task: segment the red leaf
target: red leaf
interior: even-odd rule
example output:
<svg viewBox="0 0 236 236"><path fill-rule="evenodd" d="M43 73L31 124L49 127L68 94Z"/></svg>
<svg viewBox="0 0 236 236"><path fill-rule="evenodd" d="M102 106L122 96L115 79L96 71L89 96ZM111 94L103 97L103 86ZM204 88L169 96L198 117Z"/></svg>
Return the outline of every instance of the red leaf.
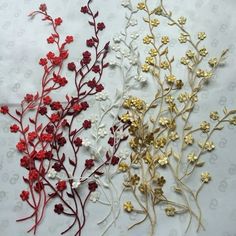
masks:
<svg viewBox="0 0 236 236"><path fill-rule="evenodd" d="M95 19L98 15L100 13L97 11L94 16Z"/></svg>
<svg viewBox="0 0 236 236"><path fill-rule="evenodd" d="M30 118L29 117L29 121L33 124L35 124L35 120Z"/></svg>
<svg viewBox="0 0 236 236"><path fill-rule="evenodd" d="M90 21L89 20L89 24L92 26L94 26L94 23Z"/></svg>
<svg viewBox="0 0 236 236"><path fill-rule="evenodd" d="M106 43L106 45L104 47L105 50L108 50L109 48L109 46L110 42Z"/></svg>
<svg viewBox="0 0 236 236"><path fill-rule="evenodd" d="M66 99L69 103L70 99L68 95L67 96L66 94Z"/></svg>
<svg viewBox="0 0 236 236"><path fill-rule="evenodd" d="M97 43L98 41L99 40L95 37L92 37L93 40L95 40L93 41Z"/></svg>
<svg viewBox="0 0 236 236"><path fill-rule="evenodd" d="M109 63L107 63L103 65L103 68L105 68L109 66Z"/></svg>
<svg viewBox="0 0 236 236"><path fill-rule="evenodd" d="M42 123L37 127L36 131L39 132L42 128Z"/></svg>
<svg viewBox="0 0 236 236"><path fill-rule="evenodd" d="M29 128L29 125L23 130L23 134L24 133L28 132Z"/></svg>
<svg viewBox="0 0 236 236"><path fill-rule="evenodd" d="M23 114L17 110L15 111L18 116L21 116Z"/></svg>
<svg viewBox="0 0 236 236"><path fill-rule="evenodd" d="M37 100L39 96L38 91L34 98L34 102L35 101Z"/></svg>
<svg viewBox="0 0 236 236"><path fill-rule="evenodd" d="M69 159L69 163L73 166L76 166L75 162L73 160Z"/></svg>
<svg viewBox="0 0 236 236"><path fill-rule="evenodd" d="M23 176L23 178L24 182L28 184L29 182L29 180Z"/></svg>
<svg viewBox="0 0 236 236"><path fill-rule="evenodd" d="M61 163L63 163L65 160L65 156L64 152L61 159Z"/></svg>
<svg viewBox="0 0 236 236"><path fill-rule="evenodd" d="M55 192L53 193L48 194L49 197L53 198L58 194Z"/></svg>
<svg viewBox="0 0 236 236"><path fill-rule="evenodd" d="M100 176L104 174L103 172L96 171L93 173Z"/></svg>
<svg viewBox="0 0 236 236"><path fill-rule="evenodd" d="M70 132L70 136L72 136L76 134L77 130L76 128L75 130L74 130Z"/></svg>
<svg viewBox="0 0 236 236"><path fill-rule="evenodd" d="M66 193L69 198L74 198L73 195L67 192Z"/></svg>

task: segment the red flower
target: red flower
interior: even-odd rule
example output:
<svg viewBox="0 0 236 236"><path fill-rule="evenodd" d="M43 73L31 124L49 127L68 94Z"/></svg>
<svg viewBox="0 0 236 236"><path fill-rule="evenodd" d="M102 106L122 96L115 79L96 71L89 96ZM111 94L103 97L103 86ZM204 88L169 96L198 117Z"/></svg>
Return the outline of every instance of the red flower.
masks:
<svg viewBox="0 0 236 236"><path fill-rule="evenodd" d="M60 137L57 141L59 146L64 146L66 143L66 139L64 137Z"/></svg>
<svg viewBox="0 0 236 236"><path fill-rule="evenodd" d="M23 156L20 160L20 165L23 167L28 168L30 163L30 159L26 156Z"/></svg>
<svg viewBox="0 0 236 236"><path fill-rule="evenodd" d="M70 43L74 41L73 36L66 36L65 42L69 44Z"/></svg>
<svg viewBox="0 0 236 236"><path fill-rule="evenodd" d="M91 60L91 53L87 51L86 50L83 54L83 57L82 62L85 64L89 64Z"/></svg>
<svg viewBox="0 0 236 236"><path fill-rule="evenodd" d="M41 160L45 158L45 156L46 152L43 150L39 150L41 151L38 151L36 155L39 160Z"/></svg>
<svg viewBox="0 0 236 236"><path fill-rule="evenodd" d="M86 41L86 45L89 47L93 47L95 44L94 40L93 39L89 39Z"/></svg>
<svg viewBox="0 0 236 236"><path fill-rule="evenodd" d="M97 29L101 31L105 28L105 24L102 22L97 24Z"/></svg>
<svg viewBox="0 0 236 236"><path fill-rule="evenodd" d="M55 41L54 37L51 36L47 38L47 42L50 44L54 43Z"/></svg>
<svg viewBox="0 0 236 236"><path fill-rule="evenodd" d="M44 12L48 9L47 8L46 4L40 4L39 9L40 10L43 12Z"/></svg>
<svg viewBox="0 0 236 236"><path fill-rule="evenodd" d="M43 115L47 114L47 107L43 106L44 107L40 107L38 113L39 111L39 114Z"/></svg>
<svg viewBox="0 0 236 236"><path fill-rule="evenodd" d="M115 139L114 138L110 137L108 141L108 144L110 144L110 146L114 146Z"/></svg>
<svg viewBox="0 0 236 236"><path fill-rule="evenodd" d="M82 106L79 104L77 103L73 105L72 108L75 112L78 112L82 110Z"/></svg>
<svg viewBox="0 0 236 236"><path fill-rule="evenodd" d="M88 7L87 6L83 6L82 8L81 6L81 12L85 14L88 13Z"/></svg>
<svg viewBox="0 0 236 236"><path fill-rule="evenodd" d="M100 72L100 68L99 65L95 65L94 67L93 65L92 71L96 73L99 73Z"/></svg>
<svg viewBox="0 0 236 236"><path fill-rule="evenodd" d="M82 110L85 110L83 111L87 110L88 106L89 108L89 105L86 101L81 103Z"/></svg>
<svg viewBox="0 0 236 236"><path fill-rule="evenodd" d="M22 152L26 150L26 142L23 140L19 140L21 141L17 143L16 147L19 152Z"/></svg>
<svg viewBox="0 0 236 236"><path fill-rule="evenodd" d="M19 126L15 124L11 126L10 127L10 131L13 133L17 133L19 130Z"/></svg>
<svg viewBox="0 0 236 236"><path fill-rule="evenodd" d="M46 53L48 54L46 55L49 60L50 60L54 59L55 55L54 53L50 51L51 52Z"/></svg>
<svg viewBox="0 0 236 236"><path fill-rule="evenodd" d="M85 160L85 166L87 169L91 169L94 165L94 160L92 159L89 159Z"/></svg>
<svg viewBox="0 0 236 236"><path fill-rule="evenodd" d="M34 141L35 139L36 137L37 139L37 133L33 131L34 132L29 132L28 135L28 141Z"/></svg>
<svg viewBox="0 0 236 236"><path fill-rule="evenodd" d="M96 190L98 186L96 182L94 181L92 181L88 183L88 189L92 192L96 191Z"/></svg>
<svg viewBox="0 0 236 236"><path fill-rule="evenodd" d="M111 160L111 164L114 165L118 164L119 162L119 157L113 156Z"/></svg>
<svg viewBox="0 0 236 236"><path fill-rule="evenodd" d="M53 64L55 65L59 65L60 64L62 60L61 57L54 57L52 61Z"/></svg>
<svg viewBox="0 0 236 236"><path fill-rule="evenodd" d="M54 101L56 102L52 102L50 105L51 109L54 110L58 110L62 108L62 106L60 102L58 101Z"/></svg>
<svg viewBox="0 0 236 236"><path fill-rule="evenodd" d="M25 101L29 103L33 101L34 97L32 94L26 94L26 96L24 98Z"/></svg>
<svg viewBox="0 0 236 236"><path fill-rule="evenodd" d="M55 204L54 208L54 212L60 215L62 212L63 214L64 208L62 204L61 204Z"/></svg>
<svg viewBox="0 0 236 236"><path fill-rule="evenodd" d="M50 105L52 101L51 97L49 96L47 96L43 98L43 101L44 105Z"/></svg>
<svg viewBox="0 0 236 236"><path fill-rule="evenodd" d="M59 121L60 119L60 117L58 113L54 113L50 115L52 116L50 118L51 122L54 122L52 123Z"/></svg>
<svg viewBox="0 0 236 236"><path fill-rule="evenodd" d="M78 137L74 140L74 143L77 148L78 147L82 146L82 139Z"/></svg>
<svg viewBox="0 0 236 236"><path fill-rule="evenodd" d="M39 193L40 192L42 192L40 191L44 189L44 185L42 181L40 181L36 183L34 187L34 190Z"/></svg>
<svg viewBox="0 0 236 236"><path fill-rule="evenodd" d="M91 121L89 120L85 120L83 123L83 128L86 129L91 128Z"/></svg>
<svg viewBox="0 0 236 236"><path fill-rule="evenodd" d="M52 134L54 131L54 126L52 125L47 125L46 130L47 133Z"/></svg>
<svg viewBox="0 0 236 236"><path fill-rule="evenodd" d="M55 25L57 25L57 26L61 24L62 23L62 19L59 17L54 20Z"/></svg>
<svg viewBox="0 0 236 236"><path fill-rule="evenodd" d="M29 198L29 192L24 190L23 190L20 195L20 196L22 200L23 201L27 201Z"/></svg>
<svg viewBox="0 0 236 236"><path fill-rule="evenodd" d="M66 59L68 56L69 55L67 50L61 50L60 52L60 56L62 59Z"/></svg>
<svg viewBox="0 0 236 236"><path fill-rule="evenodd" d="M97 84L96 80L94 78L93 80L89 80L87 84L89 86L87 87L94 88L95 88Z"/></svg>
<svg viewBox="0 0 236 236"><path fill-rule="evenodd" d="M96 92L100 92L104 90L104 88L102 84L97 84L96 87Z"/></svg>
<svg viewBox="0 0 236 236"><path fill-rule="evenodd" d="M0 113L5 114L6 114L10 111L9 110L8 106L1 106L0 111Z"/></svg>
<svg viewBox="0 0 236 236"><path fill-rule="evenodd" d="M37 170L35 169L31 170L29 172L29 180L31 181L35 181L39 178L39 174Z"/></svg>
<svg viewBox="0 0 236 236"><path fill-rule="evenodd" d="M57 186L57 190L62 192L63 191L67 188L66 181L63 180L58 182L56 188Z"/></svg>
<svg viewBox="0 0 236 236"><path fill-rule="evenodd" d="M54 82L59 84L61 86L65 86L67 83L68 82L65 77L61 77L60 75L55 75L54 73L53 78L53 80Z"/></svg>
<svg viewBox="0 0 236 236"><path fill-rule="evenodd" d="M64 119L61 124L61 125L63 128L67 126L69 127L69 123L68 122L66 119Z"/></svg>
<svg viewBox="0 0 236 236"><path fill-rule="evenodd" d="M60 172L62 168L63 168L61 164L56 162L57 163L53 163L55 164L51 167L55 169L55 171Z"/></svg>
<svg viewBox="0 0 236 236"><path fill-rule="evenodd" d="M53 135L48 133L44 133L46 134L41 134L41 140L46 142L50 142L48 143L52 142L53 139Z"/></svg>
<svg viewBox="0 0 236 236"><path fill-rule="evenodd" d="M76 66L74 62L68 63L68 67L67 65L68 69L68 70L72 71L76 70Z"/></svg>
<svg viewBox="0 0 236 236"><path fill-rule="evenodd" d="M48 62L46 58L41 58L39 61L39 63L41 66L45 66Z"/></svg>

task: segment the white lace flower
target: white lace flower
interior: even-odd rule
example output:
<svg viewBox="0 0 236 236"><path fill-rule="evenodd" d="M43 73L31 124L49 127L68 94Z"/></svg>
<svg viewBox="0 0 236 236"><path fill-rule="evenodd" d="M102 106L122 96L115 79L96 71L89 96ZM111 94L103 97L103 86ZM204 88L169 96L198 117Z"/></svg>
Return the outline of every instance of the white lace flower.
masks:
<svg viewBox="0 0 236 236"><path fill-rule="evenodd" d="M116 43L120 43L122 38L122 36L118 34L113 37L113 41Z"/></svg>
<svg viewBox="0 0 236 236"><path fill-rule="evenodd" d="M114 52L120 51L120 45L116 43L117 44L114 44L111 46L112 50L116 51Z"/></svg>
<svg viewBox="0 0 236 236"><path fill-rule="evenodd" d="M137 19L131 19L130 21L130 25L133 26L137 25Z"/></svg>
<svg viewBox="0 0 236 236"><path fill-rule="evenodd" d="M130 55L130 51L127 49L121 49L120 51L123 56L125 57L129 57Z"/></svg>
<svg viewBox="0 0 236 236"><path fill-rule="evenodd" d="M85 147L90 147L91 143L88 138L83 138L82 145Z"/></svg>
<svg viewBox="0 0 236 236"><path fill-rule="evenodd" d="M103 91L99 93L98 92L95 96L95 99L98 101L104 101L108 98L108 94L104 91Z"/></svg>
<svg viewBox="0 0 236 236"><path fill-rule="evenodd" d="M111 68L116 66L117 64L115 60L111 59L109 62L109 65Z"/></svg>
<svg viewBox="0 0 236 236"><path fill-rule="evenodd" d="M129 60L130 64L132 65L136 65L138 61L137 57L131 57L130 55Z"/></svg>
<svg viewBox="0 0 236 236"><path fill-rule="evenodd" d="M50 168L48 172L48 178L53 179L55 179L57 175L57 173L54 168Z"/></svg>
<svg viewBox="0 0 236 236"><path fill-rule="evenodd" d="M138 38L139 36L140 35L136 32L134 32L130 34L131 39L135 39L134 40Z"/></svg>
<svg viewBox="0 0 236 236"><path fill-rule="evenodd" d="M98 131L98 135L103 138L104 137L108 134L107 133L106 129L102 127L103 128L99 128Z"/></svg>
<svg viewBox="0 0 236 236"><path fill-rule="evenodd" d="M79 187L81 183L80 181L73 181L72 186L73 189L75 189Z"/></svg>
<svg viewBox="0 0 236 236"><path fill-rule="evenodd" d="M90 118L92 119L90 119L92 123L96 123L98 121L98 117L99 116L95 115Z"/></svg>
<svg viewBox="0 0 236 236"><path fill-rule="evenodd" d="M124 7L128 7L130 4L130 0L123 0L121 3L122 6Z"/></svg>
<svg viewBox="0 0 236 236"><path fill-rule="evenodd" d="M130 153L129 154L129 150L125 149L126 150L121 150L119 153L119 157L123 159L127 159L128 158Z"/></svg>
<svg viewBox="0 0 236 236"><path fill-rule="evenodd" d="M139 82L144 83L146 82L146 78L145 78L141 75L136 75L135 77L134 75L134 79Z"/></svg>
<svg viewBox="0 0 236 236"><path fill-rule="evenodd" d="M96 190L94 193L93 191L90 195L90 199L94 204L98 199L99 201L100 195Z"/></svg>

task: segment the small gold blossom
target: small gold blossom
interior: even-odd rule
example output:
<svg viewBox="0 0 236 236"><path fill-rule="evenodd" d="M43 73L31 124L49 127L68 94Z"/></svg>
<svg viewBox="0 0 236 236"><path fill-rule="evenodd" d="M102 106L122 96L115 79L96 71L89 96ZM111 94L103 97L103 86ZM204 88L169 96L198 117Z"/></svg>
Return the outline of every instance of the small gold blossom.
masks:
<svg viewBox="0 0 236 236"><path fill-rule="evenodd" d="M189 153L187 157L189 162L192 163L196 162L198 159L198 158L194 152L190 152L192 153Z"/></svg>
<svg viewBox="0 0 236 236"><path fill-rule="evenodd" d="M150 64L148 65L153 65L154 63L154 58L152 57L147 57L145 61L145 63Z"/></svg>
<svg viewBox="0 0 236 236"><path fill-rule="evenodd" d="M163 198L163 191L161 187L157 187L159 188L155 188L154 191L153 196L154 194L154 204L156 204L160 202Z"/></svg>
<svg viewBox="0 0 236 236"><path fill-rule="evenodd" d="M181 25L185 25L187 19L185 17L182 16L178 19L178 23Z"/></svg>
<svg viewBox="0 0 236 236"><path fill-rule="evenodd" d="M123 172L127 171L128 167L128 164L122 161L123 162L120 162L118 167L119 171Z"/></svg>
<svg viewBox="0 0 236 236"><path fill-rule="evenodd" d="M159 121L160 125L165 126L169 124L170 122L170 120L166 117L160 117Z"/></svg>
<svg viewBox="0 0 236 236"><path fill-rule="evenodd" d="M181 64L186 65L188 65L190 61L189 60L187 57L182 57L180 60Z"/></svg>
<svg viewBox="0 0 236 236"><path fill-rule="evenodd" d="M212 68L216 67L218 63L218 59L216 58L211 58L208 62L208 63Z"/></svg>
<svg viewBox="0 0 236 236"><path fill-rule="evenodd" d="M169 42L169 37L168 36L164 36L161 38L161 42L164 44L168 44Z"/></svg>
<svg viewBox="0 0 236 236"><path fill-rule="evenodd" d="M206 33L204 32L199 32L198 35L198 39L200 40L204 40L206 37Z"/></svg>
<svg viewBox="0 0 236 236"><path fill-rule="evenodd" d="M165 70L169 68L169 62L167 61L162 61L160 65L161 68Z"/></svg>
<svg viewBox="0 0 236 236"><path fill-rule="evenodd" d="M151 67L147 64L143 64L142 67L142 71L144 72L148 72L150 68Z"/></svg>
<svg viewBox="0 0 236 236"><path fill-rule="evenodd" d="M131 117L130 117L129 113L128 113L121 115L120 120L121 118L121 121L125 123L130 121Z"/></svg>
<svg viewBox="0 0 236 236"><path fill-rule="evenodd" d="M166 145L167 141L165 137L161 137L157 139L156 139L154 143L154 147L158 149L158 148L162 148Z"/></svg>
<svg viewBox="0 0 236 236"><path fill-rule="evenodd" d="M147 193L148 193L148 192L150 188L148 184L146 183L141 183L138 188L140 192L144 194Z"/></svg>
<svg viewBox="0 0 236 236"><path fill-rule="evenodd" d="M152 37L148 35L143 38L143 43L146 44L150 44L152 40Z"/></svg>
<svg viewBox="0 0 236 236"><path fill-rule="evenodd" d="M210 129L210 123L206 122L207 121L203 121L200 125L200 129L201 129L203 133L208 133Z"/></svg>
<svg viewBox="0 0 236 236"><path fill-rule="evenodd" d="M133 211L134 209L133 205L132 205L131 201L128 201L123 204L123 209L127 212L129 213Z"/></svg>
<svg viewBox="0 0 236 236"><path fill-rule="evenodd" d="M173 84L175 82L176 78L174 75L169 75L165 77L167 78L166 79L169 84Z"/></svg>
<svg viewBox="0 0 236 236"><path fill-rule="evenodd" d="M157 27L160 23L161 22L157 19L152 19L150 22L150 23L153 27Z"/></svg>
<svg viewBox="0 0 236 236"><path fill-rule="evenodd" d="M188 50L186 53L186 56L190 59L194 58L195 54L192 50Z"/></svg>
<svg viewBox="0 0 236 236"><path fill-rule="evenodd" d="M173 96L169 95L167 95L165 99L166 103L172 103L174 100Z"/></svg>
<svg viewBox="0 0 236 236"><path fill-rule="evenodd" d="M164 166L168 164L168 157L165 155L161 155L159 158L158 163L162 166Z"/></svg>
<svg viewBox="0 0 236 236"><path fill-rule="evenodd" d="M132 185L137 185L139 183L140 179L140 177L136 174L132 176L131 175L130 182Z"/></svg>
<svg viewBox="0 0 236 236"><path fill-rule="evenodd" d="M181 34L178 39L180 43L186 43L188 39L187 36L181 33Z"/></svg>
<svg viewBox="0 0 236 236"><path fill-rule="evenodd" d="M158 15L162 15L163 11L162 7L160 6L155 9L155 14Z"/></svg>
<svg viewBox="0 0 236 236"><path fill-rule="evenodd" d="M181 89L183 87L184 83L183 84L182 80L176 80L176 87L177 89Z"/></svg>
<svg viewBox="0 0 236 236"><path fill-rule="evenodd" d="M171 133L170 131L169 138L173 141L174 141L178 139L179 137L176 131L172 131Z"/></svg>
<svg viewBox="0 0 236 236"><path fill-rule="evenodd" d="M176 212L176 209L172 206L168 206L165 208L165 212L167 216L174 216Z"/></svg>
<svg viewBox="0 0 236 236"><path fill-rule="evenodd" d="M150 49L149 53L151 57L154 57L158 55L158 51L156 49L152 48L153 49Z"/></svg>
<svg viewBox="0 0 236 236"><path fill-rule="evenodd" d="M208 183L211 179L210 173L208 172L203 172L201 175L201 181L204 183Z"/></svg>
<svg viewBox="0 0 236 236"><path fill-rule="evenodd" d="M229 122L231 123L229 124L236 125L236 116L232 116L234 117L230 118Z"/></svg>
<svg viewBox="0 0 236 236"><path fill-rule="evenodd" d="M218 120L219 118L219 113L216 111L214 111L210 113L210 118L213 120Z"/></svg>
<svg viewBox="0 0 236 236"><path fill-rule="evenodd" d="M189 145L192 145L194 141L193 137L190 133L188 136L187 134L184 138L184 142Z"/></svg>
<svg viewBox="0 0 236 236"><path fill-rule="evenodd" d="M137 9L142 10L146 8L144 7L146 7L144 2L140 2L139 4L138 2Z"/></svg>
<svg viewBox="0 0 236 236"><path fill-rule="evenodd" d="M199 50L199 54L204 57L208 54L208 52L206 48L202 48Z"/></svg>
<svg viewBox="0 0 236 236"><path fill-rule="evenodd" d="M157 185L161 187L163 187L166 182L165 178L162 176L158 178L157 179Z"/></svg>
<svg viewBox="0 0 236 236"><path fill-rule="evenodd" d="M207 141L204 146L204 149L208 151L211 151L215 149L215 146L213 142L211 141Z"/></svg>
<svg viewBox="0 0 236 236"><path fill-rule="evenodd" d="M183 93L182 93L178 96L177 100L178 99L180 103L186 102L189 98L189 94L185 92Z"/></svg>

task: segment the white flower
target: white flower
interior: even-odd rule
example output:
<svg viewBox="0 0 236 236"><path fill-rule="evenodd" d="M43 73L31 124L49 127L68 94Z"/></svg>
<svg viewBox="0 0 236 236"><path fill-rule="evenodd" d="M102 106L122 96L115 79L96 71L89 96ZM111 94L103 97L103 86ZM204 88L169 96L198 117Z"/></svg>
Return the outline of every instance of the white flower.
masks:
<svg viewBox="0 0 236 236"><path fill-rule="evenodd" d="M163 155L159 158L158 163L162 166L166 166L164 165L168 164L168 157L166 155Z"/></svg>
<svg viewBox="0 0 236 236"><path fill-rule="evenodd" d="M131 19L130 21L130 25L133 26L137 25L137 19Z"/></svg>
<svg viewBox="0 0 236 236"><path fill-rule="evenodd" d="M117 64L115 60L111 59L109 62L109 66L111 67L115 67Z"/></svg>
<svg viewBox="0 0 236 236"><path fill-rule="evenodd" d="M129 60L130 64L135 65L136 65L138 61L137 57L131 57L130 55Z"/></svg>
<svg viewBox="0 0 236 236"><path fill-rule="evenodd" d="M129 150L125 149L127 150L121 150L119 153L120 158L125 159L127 159L129 156Z"/></svg>
<svg viewBox="0 0 236 236"><path fill-rule="evenodd" d="M144 83L146 82L146 78L145 78L141 75L137 75L133 78L139 82Z"/></svg>
<svg viewBox="0 0 236 236"><path fill-rule="evenodd" d="M134 33L131 33L130 37L133 39L137 39L139 36L140 35L136 32L132 32Z"/></svg>
<svg viewBox="0 0 236 236"><path fill-rule="evenodd" d="M121 4L123 7L128 7L130 4L130 0L123 0Z"/></svg>
<svg viewBox="0 0 236 236"><path fill-rule="evenodd" d="M95 99L98 101L104 101L108 98L108 94L106 92L102 91L103 92L98 93L95 95Z"/></svg>
<svg viewBox="0 0 236 236"><path fill-rule="evenodd" d="M122 36L118 34L119 35L115 35L113 38L113 41L116 43L120 43L122 38Z"/></svg>
<svg viewBox="0 0 236 236"><path fill-rule="evenodd" d="M98 131L98 135L103 138L104 137L108 134L107 133L106 129L102 127L103 128L99 128Z"/></svg>
<svg viewBox="0 0 236 236"><path fill-rule="evenodd" d="M120 45L116 43L117 44L113 44L111 47L113 51L114 50L116 52L120 50Z"/></svg>
<svg viewBox="0 0 236 236"><path fill-rule="evenodd" d="M129 57L130 55L130 51L126 49L121 49L120 51L123 56L125 57Z"/></svg>
<svg viewBox="0 0 236 236"><path fill-rule="evenodd" d="M91 143L88 138L83 138L82 145L85 147L90 147Z"/></svg>
<svg viewBox="0 0 236 236"><path fill-rule="evenodd" d="M50 168L48 172L48 178L53 179L55 179L57 175L57 173L54 168Z"/></svg>
<svg viewBox="0 0 236 236"><path fill-rule="evenodd" d="M94 193L93 191L90 195L90 199L94 204L98 199L99 201L100 195L96 190Z"/></svg>
<svg viewBox="0 0 236 236"><path fill-rule="evenodd" d="M93 115L95 116L91 117L91 119L90 119L92 123L96 123L98 120L98 116L97 115Z"/></svg>
<svg viewBox="0 0 236 236"><path fill-rule="evenodd" d="M81 183L80 181L73 181L72 186L73 189L75 189L79 187Z"/></svg>

